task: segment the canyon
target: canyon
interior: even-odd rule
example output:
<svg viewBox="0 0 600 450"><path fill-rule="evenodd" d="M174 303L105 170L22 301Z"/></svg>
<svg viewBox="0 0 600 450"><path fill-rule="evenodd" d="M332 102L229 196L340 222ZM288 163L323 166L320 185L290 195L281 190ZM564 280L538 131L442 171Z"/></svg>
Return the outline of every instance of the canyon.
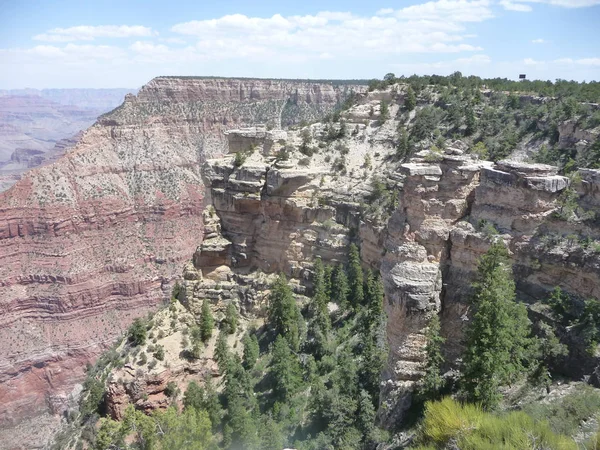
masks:
<svg viewBox="0 0 600 450"><path fill-rule="evenodd" d="M206 159L219 156L225 149L225 130L255 123L278 127L319 119L340 105L353 89L360 91L365 87L319 83L265 80L158 77L147 84L135 95L127 95L121 106L99 118L60 159L51 164L28 171L14 186L0 194L0 306L3 312L0 327L0 397L3 407L0 417L1 438L9 446L42 447L51 431L76 398L88 364L115 341L136 317L142 316L170 298L173 282L202 240L204 187L199 168Z"/></svg>
<svg viewBox="0 0 600 450"><path fill-rule="evenodd" d="M417 111L406 111L407 86L401 83L368 93L364 86L296 81L173 77L158 77L124 100L122 105L99 118L63 156L48 166L33 169L0 197L0 295L3 314L0 331L0 398L5 407L0 416L0 435L11 446L41 447L59 424L58 415L76 410L86 365L111 346L135 318L144 316L169 300L178 279L176 315L192 324L199 315L202 302L207 298L218 321L223 319L226 304L235 302L245 324L262 319L270 283L279 271L289 276L297 296L309 295L315 257L331 264L345 262L350 242L359 244L363 265L380 271L384 286L389 358L381 381L380 423L389 428L403 420L423 371L425 336L431 316L440 314L448 369L454 368L462 350L462 337L469 314L469 296L477 261L495 239L502 239L512 252L518 299L530 305L530 314L545 315L540 303L557 284L575 296L598 298L600 255L596 250L600 237L597 220L583 213L596 210L600 201L600 170L582 169L569 179L554 166L514 161L546 141L525 135L512 160L486 161L472 152L473 140L448 138L441 149L429 141L405 160L397 154L399 130L416 126L418 111L440 101L434 89L421 92ZM154 367L127 364L111 373L106 390L106 408L117 419L130 402L147 412L168 405L165 389L170 380L184 390L188 382L208 373L219 376L211 350L196 362L181 360L181 331L165 325L167 312L161 311L155 334L168 355ZM585 352L574 331L565 332L573 343L559 370L579 379L599 369L599 358ZM573 120L558 126L558 144L585 150L598 137L598 130L583 129ZM582 218L563 213L566 192L576 199ZM532 97L523 95L519 101L528 105ZM341 107L352 92L353 103Z"/></svg>
<svg viewBox="0 0 600 450"><path fill-rule="evenodd" d="M224 321L226 306L233 302L242 314L241 331L228 339L233 349L246 328L265 317L269 288L277 273L287 274L298 299L310 295L314 261L319 258L327 264L344 263L350 242L359 243L363 265L379 270L384 283L389 357L381 382L380 424L391 430L405 419L416 387L424 373L426 334L431 316L440 315L447 369L454 369L463 349L462 338L469 319L470 292L479 260L496 238L504 241L510 250L519 300L529 305L531 315L551 320L544 301L555 286L581 298L598 297L600 257L596 247L582 241L600 242L600 234L595 220L573 220L558 216L567 189L575 193L578 204L588 211L598 208L600 170L581 169L575 179L560 175L554 166L504 160L493 163L466 152L468 144L459 140L448 142L442 154L428 149L416 153L407 163L396 157L392 141L399 124L396 119L381 120L381 99L391 101L390 117L400 117L404 96L404 86L387 92L373 92L359 97L356 104L342 113L340 123L316 123L300 130L269 130L257 127L226 131L230 155L206 161L201 171L205 186L204 238L185 268L177 302L153 318L152 342L165 348L166 358L148 366L132 361L124 342L116 349L128 355L124 367L111 370L106 389L107 414L120 420L129 404L147 412L166 408L171 402L165 388L172 382L183 392L189 382L220 376L213 352L216 335L198 359L182 359L189 328L199 319L203 302L208 300L216 321ZM577 380L588 376L600 367L598 355L588 353L576 329L570 329L562 338L569 342L569 350L555 370ZM342 126L352 131L339 136ZM340 137L329 141L332 131Z"/></svg>

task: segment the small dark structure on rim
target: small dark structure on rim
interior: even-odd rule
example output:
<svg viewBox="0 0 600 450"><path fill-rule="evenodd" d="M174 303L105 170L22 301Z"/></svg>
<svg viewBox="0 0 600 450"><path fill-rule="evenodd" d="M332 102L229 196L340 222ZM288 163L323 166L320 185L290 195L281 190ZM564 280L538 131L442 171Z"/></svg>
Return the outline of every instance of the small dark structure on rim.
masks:
<svg viewBox="0 0 600 450"><path fill-rule="evenodd" d="M526 74L520 74L519 77L520 80L525 80L526 78Z"/></svg>

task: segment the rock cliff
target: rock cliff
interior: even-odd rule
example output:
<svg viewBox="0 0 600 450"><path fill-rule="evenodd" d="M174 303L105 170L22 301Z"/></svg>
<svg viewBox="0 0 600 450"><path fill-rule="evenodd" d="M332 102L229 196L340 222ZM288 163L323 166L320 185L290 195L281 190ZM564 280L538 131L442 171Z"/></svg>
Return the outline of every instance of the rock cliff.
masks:
<svg viewBox="0 0 600 450"><path fill-rule="evenodd" d="M22 428L28 437L22 440L17 424L38 413L60 413L66 409L73 389L82 379L86 362L91 361L123 332L135 317L142 315L170 297L172 280L178 276L203 236L202 216L204 189L199 167L205 159L220 155L226 146L224 131L249 124L287 125L321 117L342 102L351 88L305 82L161 77L153 80L141 89L137 96L128 95L120 107L102 116L65 155L53 164L30 171L10 189L0 195L0 329L0 396L3 406L0 419L3 440L9 446L26 445L29 449L43 443L32 438L31 424Z"/></svg>
<svg viewBox="0 0 600 450"><path fill-rule="evenodd" d="M381 122L378 109L382 93L369 94L342 116L344 125L316 124L295 133L246 129L228 132L229 151L245 155L207 161L203 168L210 204L205 213L205 237L184 273L184 304L197 315L203 300L209 298L216 312L233 300L248 317L263 314L265 274L283 272L292 278L298 295L310 292L310 272L316 256L330 264L344 260L349 242L359 242L364 265L379 268L385 285L389 356L388 367L382 376L382 406L379 412L381 422L389 428L400 422L410 404L412 393L423 373L425 334L431 315L440 314L447 344L444 349L449 367L455 366L462 350L461 340L469 315L469 292L479 257L488 249L493 239L504 239L512 254L518 299L532 305L543 300L556 285L581 298L598 297L600 255L593 244L600 238L596 220L584 213L597 208L599 171L584 169L572 179L557 174L556 166L501 161L495 164L465 153L466 145L460 141L449 143L444 153L426 150L416 154L407 164L395 159L392 138L398 125L395 120ZM561 370L566 375L577 378L591 374L600 361L573 344ZM567 189L574 193L582 218L568 218L563 212ZM393 118L402 104L402 95L397 95L389 111ZM353 131L327 141L343 127Z"/></svg>

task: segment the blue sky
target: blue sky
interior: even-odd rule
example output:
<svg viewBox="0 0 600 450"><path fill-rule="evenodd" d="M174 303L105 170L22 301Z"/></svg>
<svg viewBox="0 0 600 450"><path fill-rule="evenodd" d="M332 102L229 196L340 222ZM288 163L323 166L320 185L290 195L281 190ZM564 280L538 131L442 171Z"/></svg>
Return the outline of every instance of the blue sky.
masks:
<svg viewBox="0 0 600 450"><path fill-rule="evenodd" d="M206 75L288 78L380 78L386 73L409 74L447 74L456 71L483 76L515 78L525 72L529 78L553 79L600 80L600 0L486 0L332 1L272 2L180 0L94 0L0 0L0 88L139 87L157 75Z"/></svg>

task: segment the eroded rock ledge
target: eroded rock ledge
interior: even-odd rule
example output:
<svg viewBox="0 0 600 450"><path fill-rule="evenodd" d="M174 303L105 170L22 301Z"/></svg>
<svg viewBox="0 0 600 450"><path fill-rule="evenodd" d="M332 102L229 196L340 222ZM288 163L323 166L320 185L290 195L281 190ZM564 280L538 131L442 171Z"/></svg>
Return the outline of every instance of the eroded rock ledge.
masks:
<svg viewBox="0 0 600 450"><path fill-rule="evenodd" d="M426 152L407 163L388 163L392 148L380 154L365 177L362 161L368 151L366 141L384 137L386 129L362 128L348 141L345 174L333 174L321 152L299 166L299 132L280 133L249 130L230 131L227 136L236 152L252 152L238 168L233 157L207 161L203 169L210 204L205 212L205 237L184 273L186 301L192 311L199 311L201 299L210 298L216 308L224 301L236 301L247 314L258 314L266 298L265 274L283 272L297 281L297 292L305 293L314 257L332 263L343 261L350 241L359 242L364 265L379 268L385 284L390 360L382 379L382 406L379 417L387 426L401 419L411 400L411 393L422 374L426 326L432 314L440 314L447 343L445 351L451 366L462 351L461 338L469 314L468 297L478 258L490 247L490 233L496 234L508 244L514 261L519 299L526 301L541 300L556 284L579 296L600 296L600 256L596 253L562 246L551 251L540 247L544 234L581 234L597 240L600 235L595 223L569 222L555 218L560 195L571 184L568 178L557 174L556 167L503 161L493 164L463 153L458 141L432 163ZM373 220L363 199L370 197L368 179L375 174L389 180L398 203L385 223ZM582 181L569 187L579 191L579 203L589 208L598 207L600 171L581 170ZM590 357L576 370L589 373L599 361ZM277 157L283 149L291 150L289 162ZM320 126L312 126L309 131L317 137ZM346 114L351 127L356 111Z"/></svg>

